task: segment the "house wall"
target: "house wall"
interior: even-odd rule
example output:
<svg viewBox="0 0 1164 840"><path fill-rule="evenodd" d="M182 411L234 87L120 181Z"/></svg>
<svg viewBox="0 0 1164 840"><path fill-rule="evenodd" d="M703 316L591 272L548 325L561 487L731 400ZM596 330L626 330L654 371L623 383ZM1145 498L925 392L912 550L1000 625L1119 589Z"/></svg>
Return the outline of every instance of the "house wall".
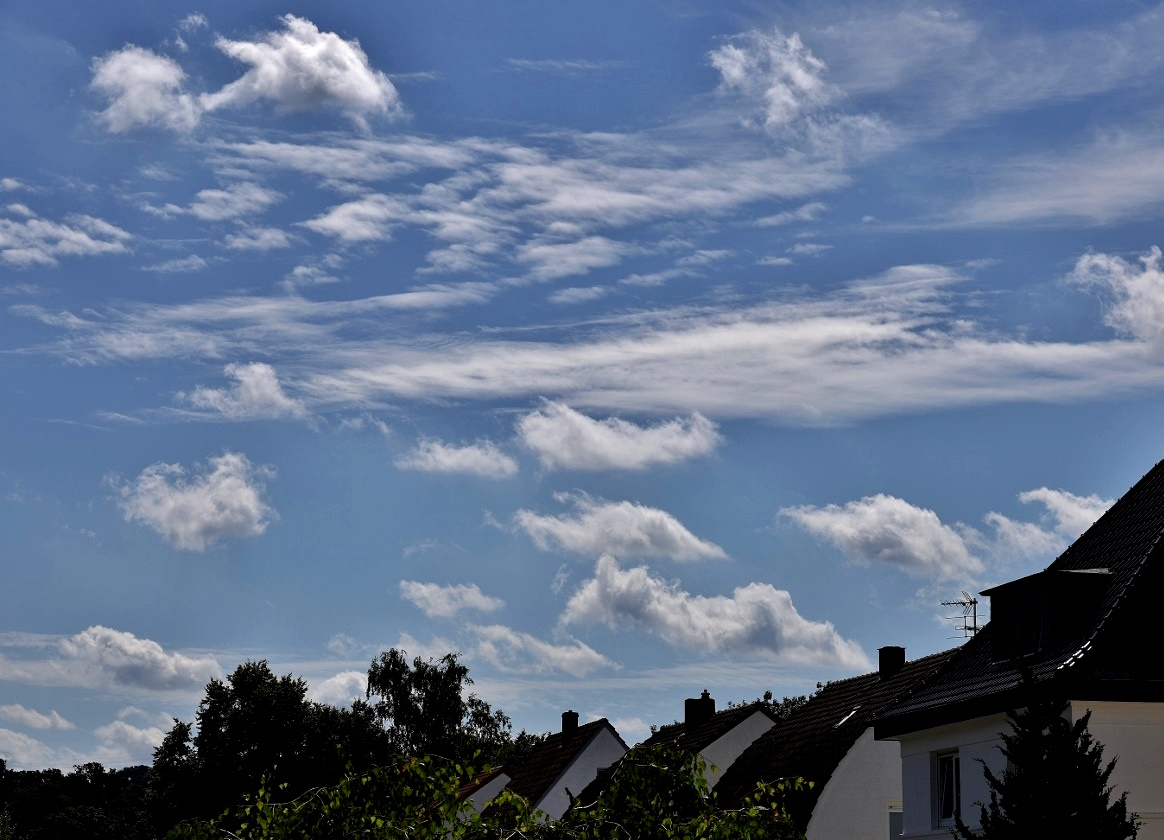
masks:
<svg viewBox="0 0 1164 840"><path fill-rule="evenodd" d="M1104 745L1104 762L1118 758L1110 782L1115 787L1113 799L1126 790L1128 794L1128 810L1136 813L1143 823L1137 840L1164 840L1164 704L1126 702L1072 701L1069 713L1073 722L1089 709L1093 712L1087 727L1095 740Z"/></svg>
<svg viewBox="0 0 1164 840"><path fill-rule="evenodd" d="M998 733L1009 729L1005 715L996 715L899 736L900 745L904 838L950 838L949 828L933 826L933 757L935 753L957 749L959 753L961 784L961 816L970 827L978 827L978 809L975 802L989 802L989 790L977 759L981 759L995 774L1005 770L1005 759L997 748L1002 743Z"/></svg>
<svg viewBox="0 0 1164 840"><path fill-rule="evenodd" d="M705 775L710 788L714 788L724 773L753 742L775 725L773 720L765 713L757 711L701 751L701 755L707 764Z"/></svg>
<svg viewBox="0 0 1164 840"><path fill-rule="evenodd" d="M504 773L500 774L473 792L467 799L476 811L480 812L484 806L500 793L503 788L511 781L511 777Z"/></svg>
<svg viewBox="0 0 1164 840"><path fill-rule="evenodd" d="M807 840L885 840L889 836L890 806L900 806L902 798L902 764L899 745L895 742L874 740L872 726L860 736L835 769L830 779L821 792L806 830Z"/></svg>
<svg viewBox="0 0 1164 840"><path fill-rule="evenodd" d="M570 800L567 790L576 797L592 781L596 778L598 770L609 766L622 757L626 749L610 727L600 730L590 743L563 772L546 793L534 806L547 814L549 818L555 820L561 817L569 806Z"/></svg>

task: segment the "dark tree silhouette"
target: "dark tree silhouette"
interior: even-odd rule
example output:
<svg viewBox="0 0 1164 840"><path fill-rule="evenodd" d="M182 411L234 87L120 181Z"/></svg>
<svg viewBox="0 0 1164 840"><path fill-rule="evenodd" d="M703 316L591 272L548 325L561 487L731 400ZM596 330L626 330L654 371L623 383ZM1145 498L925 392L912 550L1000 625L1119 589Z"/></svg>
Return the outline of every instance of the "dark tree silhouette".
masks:
<svg viewBox="0 0 1164 840"><path fill-rule="evenodd" d="M963 840L1014 840L1033 837L1085 837L1091 840L1123 840L1137 836L1139 824L1134 814L1128 815L1125 792L1112 803L1109 781L1117 759L1103 764L1103 745L1093 739L1088 729L1090 710L1072 724L1063 715L1068 705L1065 701L1033 701L1025 711L1007 713L1013 731L1000 734L1004 744L999 749L1009 762L1000 777L982 764L990 792L990 803L979 803L981 829L973 832L958 815L953 833Z"/></svg>

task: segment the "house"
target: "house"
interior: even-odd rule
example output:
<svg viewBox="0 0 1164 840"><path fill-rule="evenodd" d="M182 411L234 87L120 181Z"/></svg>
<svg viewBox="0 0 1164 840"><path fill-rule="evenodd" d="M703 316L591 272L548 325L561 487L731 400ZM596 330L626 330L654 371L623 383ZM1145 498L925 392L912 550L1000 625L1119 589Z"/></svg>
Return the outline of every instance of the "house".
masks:
<svg viewBox="0 0 1164 840"><path fill-rule="evenodd" d="M706 763L705 774L710 788L714 789L724 774L754 741L775 725L776 720L761 703L729 708L717 713L714 700L705 689L699 698L690 698L685 701L685 715L683 721L661 727L639 746L644 747L667 745L686 751L698 753Z"/></svg>
<svg viewBox="0 0 1164 840"><path fill-rule="evenodd" d="M1044 571L983 591L991 605L991 621L951 657L926 684L875 722L875 737L900 743L905 838L944 838L957 813L973 828L978 825L976 803L989 801L989 791L978 760L999 775L1005 768L998 735L1009 728L1004 714L1042 696L1066 700L1071 721L1091 710L1089 730L1105 747L1105 758L1119 757L1110 781L1116 792L1128 791L1128 807L1142 819L1141 840L1164 839L1164 661L1158 619L1164 571L1164 464L1159 463Z"/></svg>
<svg viewBox="0 0 1164 840"><path fill-rule="evenodd" d="M496 778L487 781L495 788L487 797L483 793L472 797L475 807L481 807L504 787L528 800L534 808L542 811L551 819L559 819L571 804L571 796L576 796L594 780L600 770L613 764L627 752L628 748L613 726L605 718L582 725L578 724L578 712L568 710L562 714L562 730L549 736L521 766L505 772L509 782L498 786Z"/></svg>
<svg viewBox="0 0 1164 840"><path fill-rule="evenodd" d="M780 779L800 777L813 782L813 788L792 797L789 803L793 818L809 840L880 840L901 834L902 797L900 757L895 744L874 741L872 724L876 716L929 678L954 652L948 651L906 662L904 648L895 646L880 648L878 672L828 683L803 706L768 730L738 758L723 776L716 790L722 805L737 808L760 782L773 783Z"/></svg>

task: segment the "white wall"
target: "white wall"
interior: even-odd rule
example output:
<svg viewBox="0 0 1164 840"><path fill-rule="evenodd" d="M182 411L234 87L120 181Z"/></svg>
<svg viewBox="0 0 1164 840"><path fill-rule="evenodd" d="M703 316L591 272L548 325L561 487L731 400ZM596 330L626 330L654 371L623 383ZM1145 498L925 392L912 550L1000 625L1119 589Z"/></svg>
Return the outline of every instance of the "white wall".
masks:
<svg viewBox="0 0 1164 840"><path fill-rule="evenodd" d="M829 781L821 792L806 831L807 840L887 840L890 804L899 805L902 799L902 767L899 744L895 742L874 740L871 726L862 734L837 766Z"/></svg>
<svg viewBox="0 0 1164 840"><path fill-rule="evenodd" d="M503 788L511 781L511 777L505 773L501 773L476 790L466 799L476 811L480 812L484 806L500 793Z"/></svg>
<svg viewBox="0 0 1164 840"><path fill-rule="evenodd" d="M1090 708L1093 713L1087 727L1095 739L1104 745L1104 764L1114 758L1118 759L1110 781L1114 786L1113 799L1127 790L1129 811L1137 813L1143 823L1138 836L1138 840L1164 840L1164 704L1123 702L1072 701L1069 714L1073 722Z"/></svg>
<svg viewBox="0 0 1164 840"><path fill-rule="evenodd" d="M598 770L609 766L622 757L626 750L610 727L604 727L566 769L540 801L534 803L534 807L543 811L553 820L559 819L569 806L570 800L566 790L575 796L579 795L586 786L596 778Z"/></svg>
<svg viewBox="0 0 1164 840"><path fill-rule="evenodd" d="M710 789L714 788L724 773L753 742L775 725L773 721L767 714L758 710L700 752L707 765L705 775Z"/></svg>

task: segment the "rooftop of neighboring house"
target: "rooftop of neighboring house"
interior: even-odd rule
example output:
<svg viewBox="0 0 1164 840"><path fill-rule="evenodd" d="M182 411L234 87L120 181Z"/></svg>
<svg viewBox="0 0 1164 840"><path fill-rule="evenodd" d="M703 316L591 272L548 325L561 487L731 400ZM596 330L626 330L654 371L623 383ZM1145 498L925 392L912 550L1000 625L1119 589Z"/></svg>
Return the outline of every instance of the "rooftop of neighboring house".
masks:
<svg viewBox="0 0 1164 840"><path fill-rule="evenodd" d="M521 766L508 771L512 777L507 789L522 796L535 806L555 782L577 757L581 755L603 729L608 729L626 749L626 745L608 720L604 718L578 726L576 713L567 712L563 717L564 723L563 731L552 734L538 747ZM581 791L572 791L576 795Z"/></svg>
<svg viewBox="0 0 1164 840"><path fill-rule="evenodd" d="M1157 638L1158 593L1164 581L1164 460L1156 465L1044 571L982 592L991 599L991 621L969 640L922 689L888 712L876 725L877 737L888 737L1021 707L1033 692L1083 699L1164 700L1164 661L1158 647L1145 656L1146 644Z"/></svg>
<svg viewBox="0 0 1164 840"><path fill-rule="evenodd" d="M732 808L755 790L759 781L771 783L783 778L800 777L814 782L814 790L801 805L811 814L811 806L841 760L877 715L931 677L956 651L950 650L906 662L904 648L887 646L881 650L881 666L877 672L828 683L802 706L755 741L724 774L716 789L720 801Z"/></svg>
<svg viewBox="0 0 1164 840"><path fill-rule="evenodd" d="M741 706L731 707L719 712L714 711L714 701L705 690L701 697L687 702L684 721L674 723L660 727L639 746L649 747L667 744L683 750L700 752L756 713L761 713L776 721L761 702L756 702Z"/></svg>

